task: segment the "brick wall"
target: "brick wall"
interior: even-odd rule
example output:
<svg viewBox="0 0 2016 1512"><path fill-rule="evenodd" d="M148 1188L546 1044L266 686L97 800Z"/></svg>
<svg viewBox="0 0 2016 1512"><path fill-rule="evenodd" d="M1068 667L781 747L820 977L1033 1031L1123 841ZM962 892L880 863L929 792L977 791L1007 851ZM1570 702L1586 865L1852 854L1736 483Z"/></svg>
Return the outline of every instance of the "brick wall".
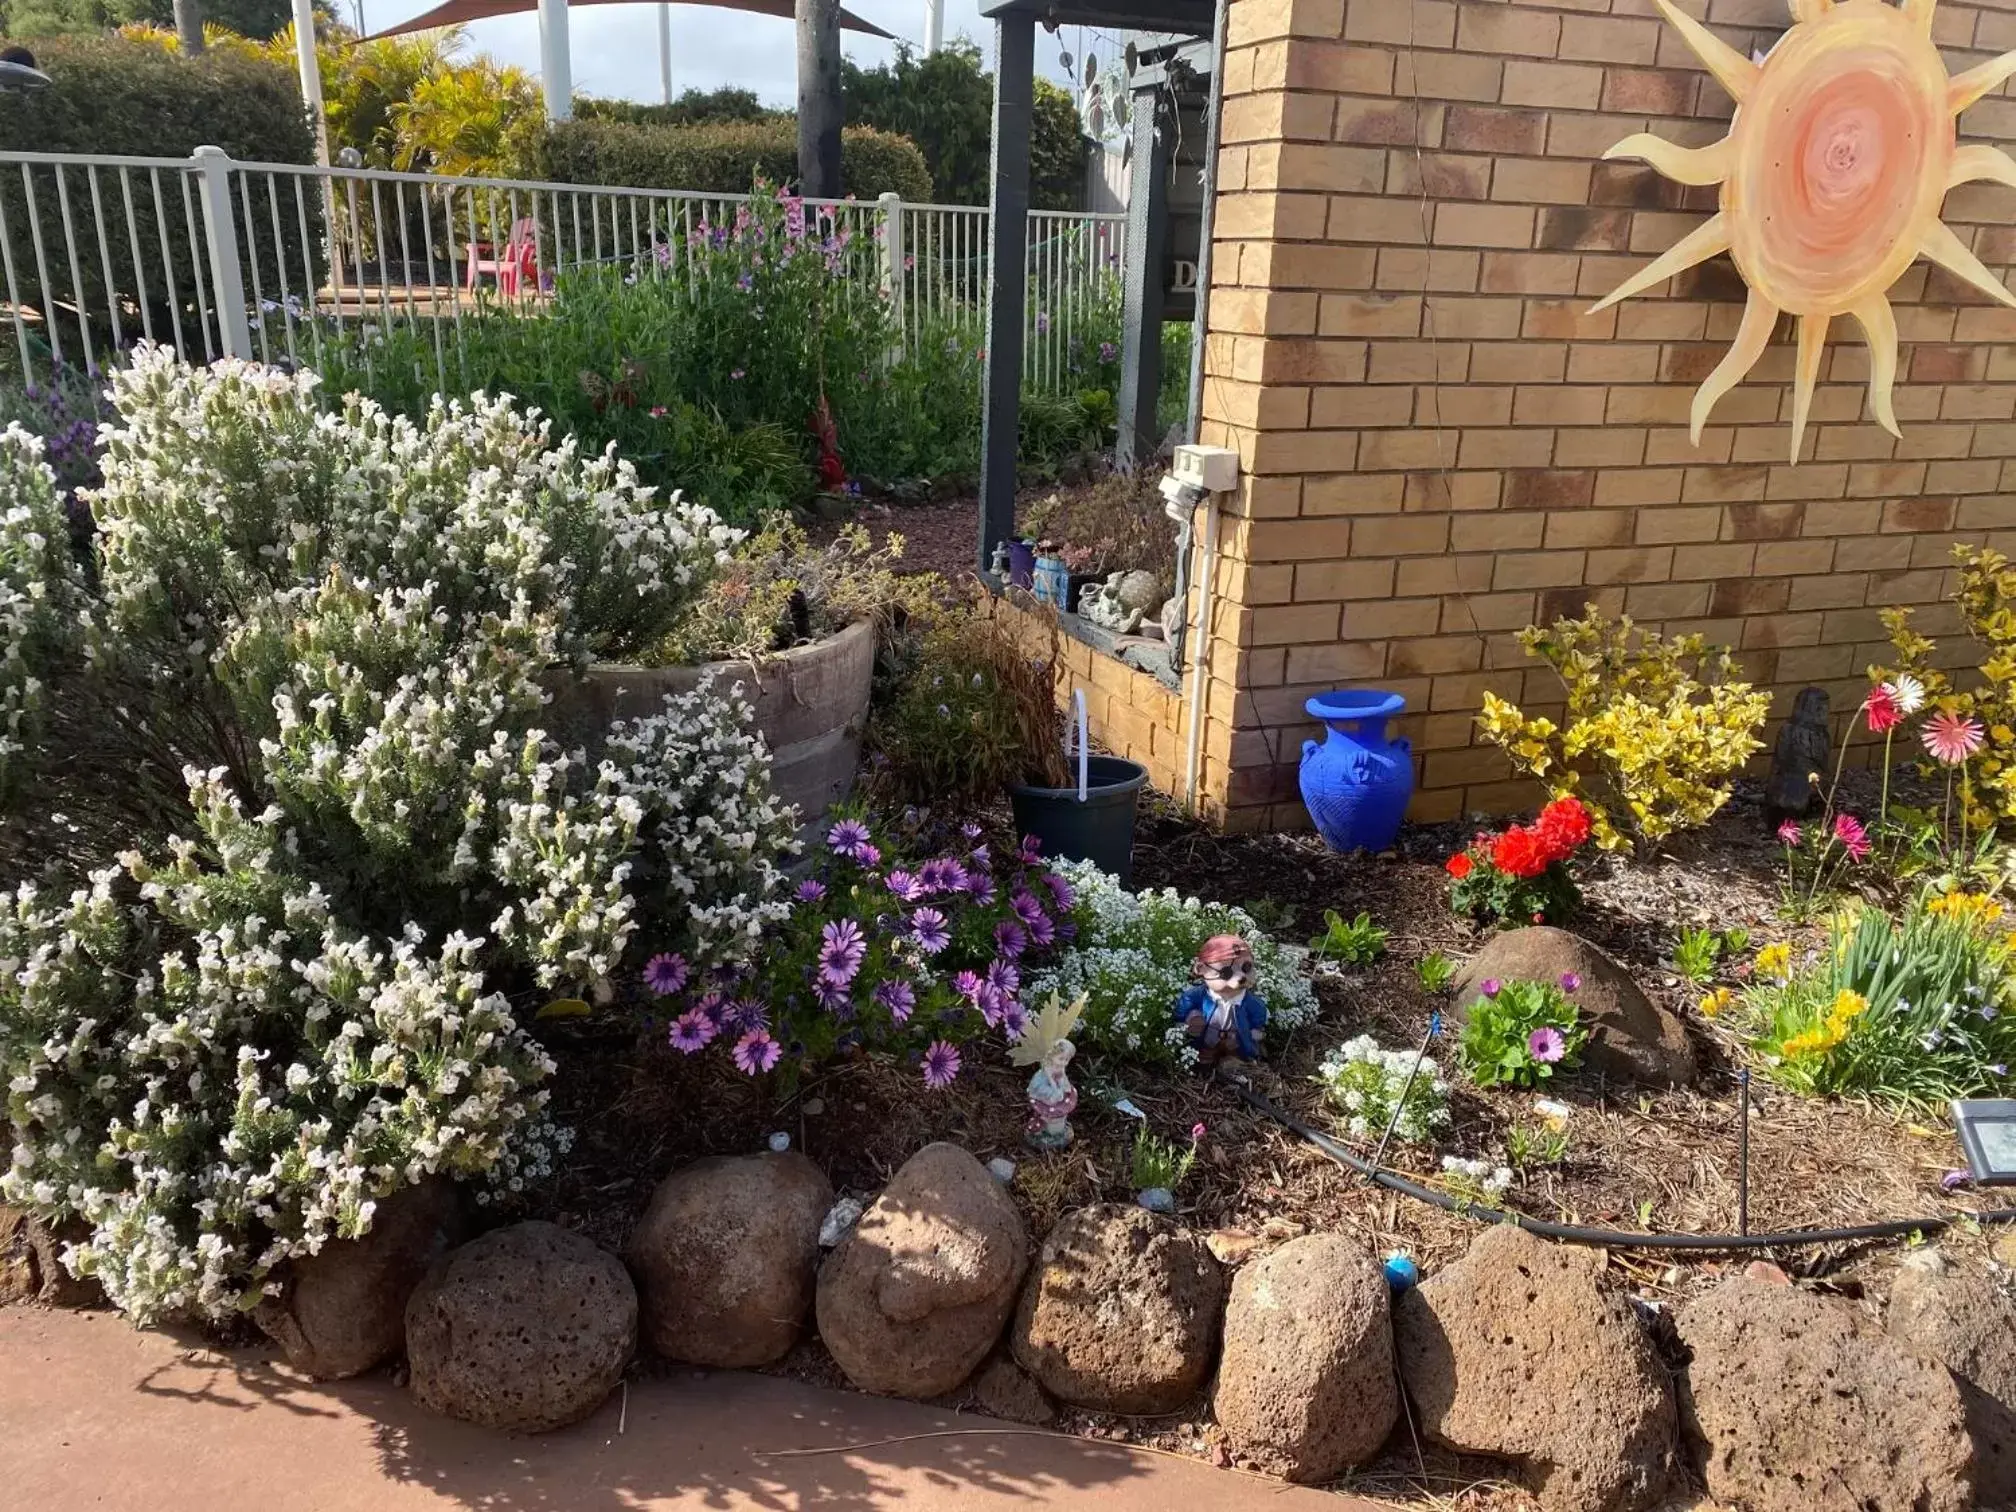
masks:
<svg viewBox="0 0 2016 1512"><path fill-rule="evenodd" d="M1836 321L1800 466L1789 466L1790 322L1744 384L1721 400L1697 450L1685 428L1692 394L1735 335L1744 293L1726 257L1595 317L1587 307L1713 211L1715 190L1675 187L1643 165L1597 161L1619 138L1644 129L1694 147L1724 134L1732 103L1645 0L1231 0L1202 440L1237 448L1244 468L1219 571L1231 679L1224 820L1234 829L1306 825L1295 788L1306 696L1340 684L1379 684L1406 694L1420 763L1416 818L1507 808L1528 799L1494 749L1473 746L1473 714L1487 688L1535 708L1559 701L1551 676L1524 657L1513 632L1591 603L1739 647L1752 675L1789 694L1809 681L1834 688L1837 710L1860 698L1862 667L1883 655L1878 608L1940 600L1956 540L2010 546L2016 518L2016 318L1920 261L1891 292L1904 348L1895 398L1901 442L1863 416L1867 358L1854 322ZM1999 276L2016 256L2016 190L1978 183L1949 194L1944 218ZM1934 35L1954 72L2016 45L2016 0L1984 6L1940 4ZM1746 55L1788 25L1782 0L1704 0L1709 26ZM2016 139L2016 105L2004 88L1961 117L1965 137Z"/></svg>

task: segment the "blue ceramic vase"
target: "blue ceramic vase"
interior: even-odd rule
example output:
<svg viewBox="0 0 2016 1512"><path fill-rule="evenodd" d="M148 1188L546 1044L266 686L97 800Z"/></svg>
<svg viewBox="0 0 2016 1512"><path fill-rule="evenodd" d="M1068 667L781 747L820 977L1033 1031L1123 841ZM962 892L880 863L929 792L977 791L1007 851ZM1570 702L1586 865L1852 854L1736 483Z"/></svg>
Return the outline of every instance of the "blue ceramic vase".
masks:
<svg viewBox="0 0 2016 1512"><path fill-rule="evenodd" d="M1300 787L1304 802L1326 844L1335 851L1384 851L1394 844L1415 783L1409 740L1388 737L1388 720L1406 706L1403 696L1380 690L1339 690L1308 698L1305 710L1328 727L1325 741L1305 740L1300 768Z"/></svg>

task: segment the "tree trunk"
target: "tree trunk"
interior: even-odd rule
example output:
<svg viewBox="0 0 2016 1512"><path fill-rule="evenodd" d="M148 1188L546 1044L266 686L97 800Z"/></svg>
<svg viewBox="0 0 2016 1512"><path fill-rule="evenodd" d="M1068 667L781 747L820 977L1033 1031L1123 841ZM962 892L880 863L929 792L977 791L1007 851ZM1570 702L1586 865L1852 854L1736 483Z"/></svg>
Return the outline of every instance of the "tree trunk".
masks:
<svg viewBox="0 0 2016 1512"><path fill-rule="evenodd" d="M180 51L186 56L197 56L204 52L203 26L204 22L201 0L173 0L173 17Z"/></svg>
<svg viewBox="0 0 2016 1512"><path fill-rule="evenodd" d="M798 163L801 194L816 198L839 198L841 194L841 132L843 113L840 85L840 0L795 0L798 50Z"/></svg>

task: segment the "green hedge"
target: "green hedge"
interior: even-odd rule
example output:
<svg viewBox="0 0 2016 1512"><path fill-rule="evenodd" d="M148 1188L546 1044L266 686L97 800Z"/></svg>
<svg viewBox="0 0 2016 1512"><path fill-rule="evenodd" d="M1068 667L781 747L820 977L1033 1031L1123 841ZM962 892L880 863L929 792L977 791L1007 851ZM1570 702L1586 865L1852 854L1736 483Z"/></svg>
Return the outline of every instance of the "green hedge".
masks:
<svg viewBox="0 0 2016 1512"><path fill-rule="evenodd" d="M779 185L797 180L796 123L790 119L749 122L715 122L689 126L655 126L608 120L576 120L546 127L538 149L538 176L552 182L729 193L747 192L756 175ZM862 126L843 131L842 158L843 193L865 201L891 191L908 200L929 200L932 181L921 153L909 139Z"/></svg>
<svg viewBox="0 0 2016 1512"><path fill-rule="evenodd" d="M314 139L292 68L220 48L189 61L149 44L113 37L38 38L32 51L54 86L30 93L0 93L0 149L183 158L200 145L215 145L234 158L308 164L314 159ZM50 289L43 297L20 173L0 174L0 210L4 210L21 300L39 308L86 305L98 343L108 338L106 252L128 339L140 333L138 308L143 289L159 336L169 338L161 227L156 217L151 176L135 169L130 179L138 228L129 227L118 171L98 172L107 246L100 250L89 177L74 169L63 174L77 239L79 286L64 251L62 211L53 169L36 171L36 202L47 255ZM254 263L268 297L280 286L278 257L285 256L288 286L300 294L307 280L293 182L279 179L281 237L276 250L265 177L253 179L250 236L235 182L233 196L247 297L252 298ZM186 312L194 312L198 272L207 279L208 259L192 256L179 176L163 169L160 179L167 248L191 346L200 347ZM320 207L312 193L306 197L309 256L318 285L324 273ZM66 309L59 332L67 339L77 328ZM131 247L137 228L141 258L136 278ZM195 201L197 237L203 237L202 205Z"/></svg>

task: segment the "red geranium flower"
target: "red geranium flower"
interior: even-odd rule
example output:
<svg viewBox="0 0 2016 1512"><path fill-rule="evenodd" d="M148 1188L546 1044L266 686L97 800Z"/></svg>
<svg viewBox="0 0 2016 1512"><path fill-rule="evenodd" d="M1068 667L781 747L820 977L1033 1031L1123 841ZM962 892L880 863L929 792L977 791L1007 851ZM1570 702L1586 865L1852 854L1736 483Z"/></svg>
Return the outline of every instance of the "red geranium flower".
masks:
<svg viewBox="0 0 2016 1512"><path fill-rule="evenodd" d="M1591 831L1591 820L1585 807L1574 797L1563 797L1550 802L1541 811L1535 827L1540 838L1550 852L1551 860L1565 860L1589 838Z"/></svg>
<svg viewBox="0 0 2016 1512"><path fill-rule="evenodd" d="M1529 879L1544 872L1552 859L1549 849L1535 830L1517 826L1508 829L1492 843L1491 860L1498 869L1516 878Z"/></svg>
<svg viewBox="0 0 2016 1512"><path fill-rule="evenodd" d="M1445 869L1452 878L1460 881L1469 875L1473 865L1471 856L1466 852L1460 852L1451 856L1445 864Z"/></svg>

